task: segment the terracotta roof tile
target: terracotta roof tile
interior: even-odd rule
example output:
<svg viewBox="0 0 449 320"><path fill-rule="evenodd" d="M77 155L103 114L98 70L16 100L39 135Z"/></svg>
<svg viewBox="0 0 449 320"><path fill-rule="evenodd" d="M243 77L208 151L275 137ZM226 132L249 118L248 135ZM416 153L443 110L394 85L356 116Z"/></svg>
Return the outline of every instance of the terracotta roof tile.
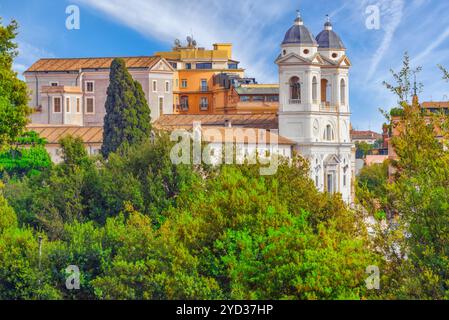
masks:
<svg viewBox="0 0 449 320"><path fill-rule="evenodd" d="M202 126L211 126L224 127L226 120L231 122L232 127L246 127L266 129L278 129L277 113L265 113L263 114L234 114L212 115L164 115L154 122L155 128L166 130L171 130L177 128L190 128L193 126L193 122L200 122Z"/></svg>
<svg viewBox="0 0 449 320"><path fill-rule="evenodd" d="M41 138L46 138L49 144L58 144L60 139L68 135L73 135L73 136L82 138L85 143L96 143L101 144L103 139L103 127L84 127L70 126L40 125L30 125L26 127L28 130L38 132Z"/></svg>
<svg viewBox="0 0 449 320"><path fill-rule="evenodd" d="M40 59L29 68L26 72L45 71L49 72L64 71L78 71L81 69L109 69L114 57L106 57L104 58L84 58ZM151 68L162 58L157 56L143 56L141 57L123 57L128 68Z"/></svg>

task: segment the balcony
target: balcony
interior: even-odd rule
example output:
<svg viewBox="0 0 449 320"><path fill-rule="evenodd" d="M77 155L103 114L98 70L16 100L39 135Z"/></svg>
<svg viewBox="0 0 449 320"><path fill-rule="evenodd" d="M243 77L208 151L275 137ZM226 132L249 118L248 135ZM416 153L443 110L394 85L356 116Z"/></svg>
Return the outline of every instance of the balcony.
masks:
<svg viewBox="0 0 449 320"><path fill-rule="evenodd" d="M207 111L209 109L209 105L207 104L200 104L200 110L203 111Z"/></svg>
<svg viewBox="0 0 449 320"><path fill-rule="evenodd" d="M208 92L209 90L209 86L205 85L201 85L200 88L200 92Z"/></svg>
<svg viewBox="0 0 449 320"><path fill-rule="evenodd" d="M289 104L301 104L301 99L289 99Z"/></svg>
<svg viewBox="0 0 449 320"><path fill-rule="evenodd" d="M180 104L182 105L176 104L178 105L174 105L174 111L177 112L184 112L189 110L189 105L187 104Z"/></svg>

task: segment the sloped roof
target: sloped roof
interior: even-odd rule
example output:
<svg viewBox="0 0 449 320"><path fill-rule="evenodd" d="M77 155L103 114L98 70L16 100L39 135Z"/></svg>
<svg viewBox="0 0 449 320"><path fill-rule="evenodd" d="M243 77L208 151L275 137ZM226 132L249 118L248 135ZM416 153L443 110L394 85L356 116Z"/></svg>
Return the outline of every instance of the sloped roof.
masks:
<svg viewBox="0 0 449 320"><path fill-rule="evenodd" d="M202 140L209 143L213 142L218 143L243 143L247 144L258 143L256 144L263 143L269 144L271 143L285 145L295 145L295 142L287 138L268 131L266 133L264 140L262 140L259 134L258 130L265 130L263 129L251 128L221 127L207 128L201 127L202 135ZM214 136L219 133L219 137Z"/></svg>
<svg viewBox="0 0 449 320"><path fill-rule="evenodd" d="M351 130L350 134L352 139L381 139L382 137L382 135L373 131L369 130L363 131Z"/></svg>
<svg viewBox="0 0 449 320"><path fill-rule="evenodd" d="M27 125L27 130L37 132L41 137L46 139L49 144L59 144L59 140L69 135L76 137L80 137L84 143L98 144L102 144L103 138L103 127L87 127L73 126L59 125L61 126L53 125L44 125L40 124L32 125Z"/></svg>
<svg viewBox="0 0 449 320"><path fill-rule="evenodd" d="M109 69L115 57L99 57L97 58L68 58L46 59L41 59L34 63L26 72L34 72L38 71L43 72L72 71L78 71L81 69ZM139 57L123 57L127 68L151 68L162 58L157 56L141 56Z"/></svg>
<svg viewBox="0 0 449 320"><path fill-rule="evenodd" d="M345 49L345 47L339 36L332 30L324 30L320 32L316 38L316 40L320 48L341 49Z"/></svg>
<svg viewBox="0 0 449 320"><path fill-rule="evenodd" d="M236 88L236 92L240 95L244 94L245 95L252 94L256 95L279 94L279 85L277 84L251 84L247 85L242 85Z"/></svg>
<svg viewBox="0 0 449 320"><path fill-rule="evenodd" d="M262 114L233 114L211 115L203 115L199 114L195 115L162 115L159 119L154 122L154 127L158 129L168 130L172 130L177 128L188 129L192 128L194 122L200 122L202 126L207 126L222 127L227 122L231 122L231 126L251 128L272 129L278 129L278 121L276 113L264 113Z"/></svg>
<svg viewBox="0 0 449 320"><path fill-rule="evenodd" d="M313 35L308 29L308 28L303 25L298 25L294 24L286 33L284 39L282 43L283 44L298 44L315 46L317 43Z"/></svg>
<svg viewBox="0 0 449 320"><path fill-rule="evenodd" d="M449 101L433 101L429 102L423 102L421 105L421 107L426 109L429 108L449 108Z"/></svg>

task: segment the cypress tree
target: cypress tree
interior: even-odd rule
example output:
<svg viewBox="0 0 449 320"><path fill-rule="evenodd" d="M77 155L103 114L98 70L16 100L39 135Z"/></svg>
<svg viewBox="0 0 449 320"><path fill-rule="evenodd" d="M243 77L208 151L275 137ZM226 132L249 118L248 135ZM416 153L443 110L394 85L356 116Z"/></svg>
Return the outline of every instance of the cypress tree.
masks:
<svg viewBox="0 0 449 320"><path fill-rule="evenodd" d="M125 145L129 146L141 143L148 139L151 133L151 124L150 109L146 100L142 87L138 81L134 81L131 75L128 71L124 60L117 58L112 61L110 75L110 83L107 92L107 98L105 106L106 112L104 121L103 145L101 150L104 157L108 157L111 152L115 152L120 146Z"/></svg>

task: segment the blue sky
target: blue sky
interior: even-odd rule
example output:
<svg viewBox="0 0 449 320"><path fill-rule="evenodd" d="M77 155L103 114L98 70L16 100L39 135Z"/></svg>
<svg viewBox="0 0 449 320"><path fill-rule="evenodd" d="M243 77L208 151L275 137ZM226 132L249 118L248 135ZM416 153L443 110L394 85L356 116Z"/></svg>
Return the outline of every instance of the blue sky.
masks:
<svg viewBox="0 0 449 320"><path fill-rule="evenodd" d="M234 56L247 71L247 76L255 76L259 82L277 82L277 68L274 61L280 50L280 44L287 29L292 25L296 9L300 9L305 23L315 36L322 30L325 14L331 15L335 31L341 36L353 65L351 70L350 91L353 127L357 129L371 129L379 131L384 120L377 108L390 109L397 99L382 87L382 80L392 80L388 70L400 68L403 51L407 50L412 58L412 63L424 67L419 79L425 84L421 100L444 100L449 94L449 83L444 82L436 65L440 63L449 67L449 1L445 0L304 0L300 1L286 0L83 0L0 0L0 15L6 23L12 18L18 20L21 28L19 38L20 54L15 65L17 71L22 72L39 58L50 57L122 56L150 55L157 51L170 49L175 38L185 39L191 33L201 46L210 47L213 42L232 42L234 46ZM66 15L65 10L69 4L79 5L81 15L81 30L67 30L65 26ZM380 30L366 29L366 8L370 5L377 5L380 10Z"/></svg>

